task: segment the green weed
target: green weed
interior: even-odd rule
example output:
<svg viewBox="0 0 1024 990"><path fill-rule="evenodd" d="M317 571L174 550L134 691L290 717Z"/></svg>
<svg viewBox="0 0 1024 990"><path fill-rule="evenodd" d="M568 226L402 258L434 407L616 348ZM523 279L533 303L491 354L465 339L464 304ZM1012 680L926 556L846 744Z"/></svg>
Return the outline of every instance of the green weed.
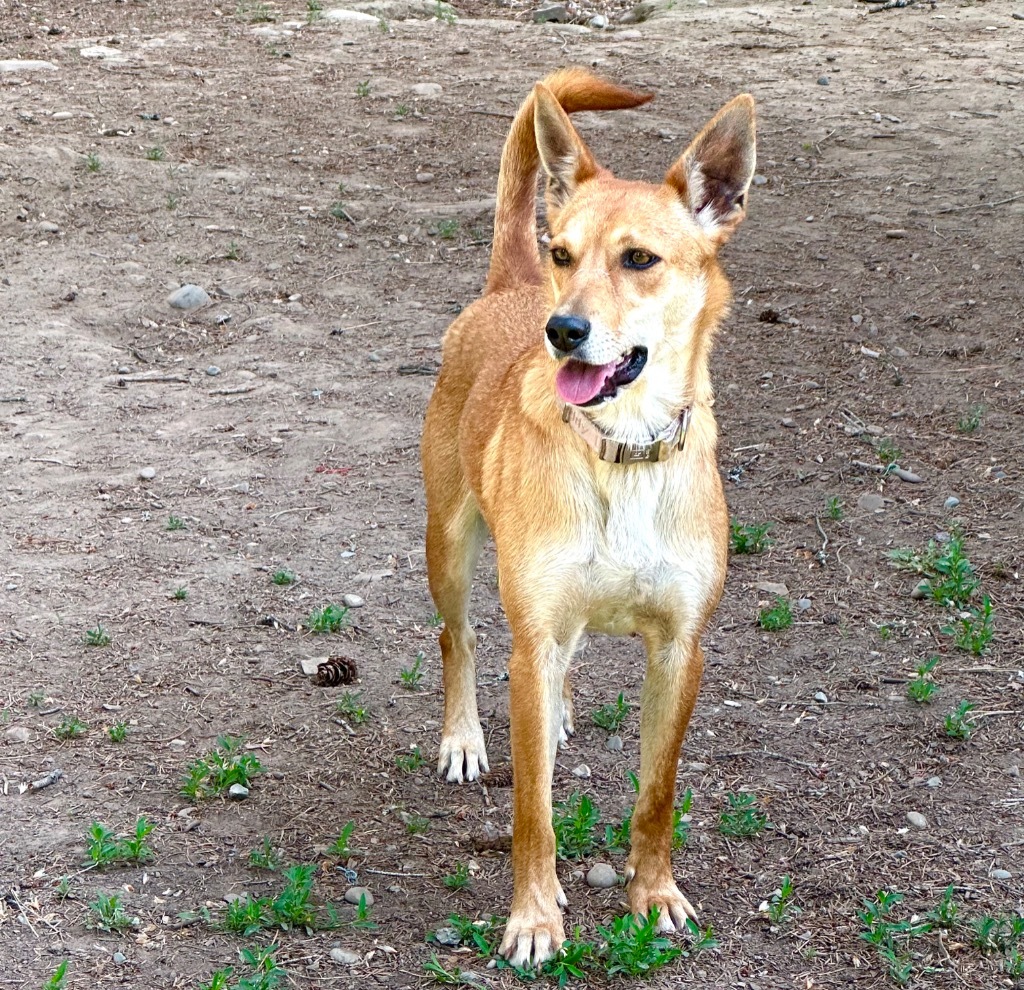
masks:
<svg viewBox="0 0 1024 990"><path fill-rule="evenodd" d="M261 845L252 849L249 854L249 863L252 867L274 871L280 867L282 860L279 852L272 844L268 837L263 837Z"/></svg>
<svg viewBox="0 0 1024 990"><path fill-rule="evenodd" d="M320 0L307 0L307 23L311 24L318 20L322 17L323 8Z"/></svg>
<svg viewBox="0 0 1024 990"><path fill-rule="evenodd" d="M771 527L770 523L758 525L748 524L742 524L734 519L730 521L730 548L734 554L760 554L771 546L772 542L767 535Z"/></svg>
<svg viewBox="0 0 1024 990"><path fill-rule="evenodd" d="M75 716L66 716L58 725L53 728L52 732L55 738L61 741L69 741L78 738L86 732L88 728L88 724L83 722Z"/></svg>
<svg viewBox="0 0 1024 990"><path fill-rule="evenodd" d="M725 796L730 807L720 813L718 831L725 836L741 838L758 836L768 825L767 815L756 809L757 795L752 793L745 792L737 794L729 793Z"/></svg>
<svg viewBox="0 0 1024 990"><path fill-rule="evenodd" d="M964 536L955 531L944 546L930 540L922 552L903 547L889 552L889 558L897 568L914 572L926 579L929 597L947 607L965 608L970 598L980 584L964 551Z"/></svg>
<svg viewBox="0 0 1024 990"><path fill-rule="evenodd" d="M240 959L251 972L240 978L237 983L228 984L233 972L232 967L226 967L214 972L210 982L202 986L199 990L275 990L280 984L281 979L287 975L284 969L279 968L272 954L278 949L277 943L266 947L244 948L238 951Z"/></svg>
<svg viewBox="0 0 1024 990"><path fill-rule="evenodd" d="M459 221L453 218L437 220L436 229L437 236L446 240L450 240L455 238L459 229Z"/></svg>
<svg viewBox="0 0 1024 990"><path fill-rule="evenodd" d="M142 815L137 819L133 835L126 838L117 838L113 832L101 823L94 821L91 826L87 835L87 853L92 862L101 867L119 862L128 862L141 863L153 858L153 852L146 839L156 827Z"/></svg>
<svg viewBox="0 0 1024 990"><path fill-rule="evenodd" d="M449 4L442 2L442 0L437 0L435 7L435 17L442 23L453 26L456 22L456 14Z"/></svg>
<svg viewBox="0 0 1024 990"><path fill-rule="evenodd" d="M237 261L241 259L241 249L237 242L231 240L225 252L224 259L231 261Z"/></svg>
<svg viewBox="0 0 1024 990"><path fill-rule="evenodd" d="M875 442L875 449L879 462L887 467L897 464L902 455L901 451L890 438L882 438Z"/></svg>
<svg viewBox="0 0 1024 990"><path fill-rule="evenodd" d="M407 668L403 667L398 674L403 687L411 691L419 690L420 685L424 675L423 671L424 653L418 653L415 658L412 665Z"/></svg>
<svg viewBox="0 0 1024 990"><path fill-rule="evenodd" d="M115 743L121 743L125 741L129 732L129 727L127 722L123 721L118 721L109 727L107 731L110 740Z"/></svg>
<svg viewBox="0 0 1024 990"><path fill-rule="evenodd" d="M96 899L89 904L91 914L86 926L112 932L121 932L130 928L138 927L139 923L138 919L128 917L121 903L119 895L98 893Z"/></svg>
<svg viewBox="0 0 1024 990"><path fill-rule="evenodd" d="M329 603L313 611L306 621L305 628L312 634L337 633L348 625L348 608Z"/></svg>
<svg viewBox="0 0 1024 990"><path fill-rule="evenodd" d="M674 808L673 817L673 826L672 849L676 851L684 847L688 841L690 826L689 815L692 807L693 799L692 789L687 788L680 803Z"/></svg>
<svg viewBox="0 0 1024 990"><path fill-rule="evenodd" d="M793 618L791 607L788 600L777 596L773 605L767 608L761 609L758 616L758 624L764 630L773 632L786 630L792 626Z"/></svg>
<svg viewBox="0 0 1024 990"><path fill-rule="evenodd" d="M369 716L368 710L359 702L361 692L346 691L336 705L335 712L341 717L361 725Z"/></svg>
<svg viewBox="0 0 1024 990"><path fill-rule="evenodd" d="M443 879L444 886L450 890L458 891L467 887L470 881L469 871L467 865L463 863L456 864L454 872Z"/></svg>
<svg viewBox="0 0 1024 990"><path fill-rule="evenodd" d="M188 588L182 586L175 589L172 594L172 599L179 601L186 601L189 596Z"/></svg>
<svg viewBox="0 0 1024 990"><path fill-rule="evenodd" d="M916 677L907 684L907 697L920 704L929 703L934 695L940 688L931 678L940 658L936 656L917 667Z"/></svg>
<svg viewBox="0 0 1024 990"><path fill-rule="evenodd" d="M64 990L65 987L66 975L69 963L69 959L64 959L43 985L43 990Z"/></svg>
<svg viewBox="0 0 1024 990"><path fill-rule="evenodd" d="M978 430L981 424L984 411L984 406L976 404L971 406L967 412L961 416L957 423L956 428L959 433L966 434L971 434Z"/></svg>
<svg viewBox="0 0 1024 990"><path fill-rule="evenodd" d="M342 860L347 860L352 854L352 850L350 842L355 828L355 822L350 820L342 828L338 836L327 850L328 854L336 857Z"/></svg>
<svg viewBox="0 0 1024 990"><path fill-rule="evenodd" d="M430 823L428 818L415 814L408 813L404 817L404 821L408 835L418 835L425 834L429 829Z"/></svg>
<svg viewBox="0 0 1024 990"><path fill-rule="evenodd" d="M271 580L274 585L281 586L288 586L294 584L297 580L297 575L291 570L284 568L280 568L271 573Z"/></svg>
<svg viewBox="0 0 1024 990"><path fill-rule="evenodd" d="M969 739L973 733L974 727L973 719L969 718L969 713L976 708L976 705L965 700L960 703L956 709L945 717L944 724L945 733L949 738L965 741Z"/></svg>
<svg viewBox="0 0 1024 990"><path fill-rule="evenodd" d="M926 917L936 927L948 930L952 930L955 926L959 910L954 898L954 887L951 885L946 888L942 898L936 908L927 913Z"/></svg>
<svg viewBox="0 0 1024 990"><path fill-rule="evenodd" d="M555 802L553 814L553 825L556 841L556 851L559 859L578 859L590 854L598 847L593 834L600 818L599 810L593 803L590 797L577 791L572 793L565 802Z"/></svg>
<svg viewBox="0 0 1024 990"><path fill-rule="evenodd" d="M446 969L438 958L436 952L432 952L430 959L423 964L424 973L436 983L442 985L458 986L465 985L475 985L475 981L463 976L461 969L457 967Z"/></svg>
<svg viewBox="0 0 1024 990"><path fill-rule="evenodd" d="M826 510L829 518L835 521L841 520L844 514L841 502L839 496L832 496L827 499Z"/></svg>
<svg viewBox="0 0 1024 990"><path fill-rule="evenodd" d="M993 607L989 596L984 595L981 609L971 608L961 614L955 622L942 628L943 633L954 636L954 645L959 649L980 657L986 650L994 635L992 615Z"/></svg>
<svg viewBox="0 0 1024 990"><path fill-rule="evenodd" d="M682 950L674 946L669 938L657 934L656 929L659 912L653 905L646 920L628 914L613 920L611 927L598 926L598 932L607 945L604 951L604 968L608 977L622 976L634 978L648 975L682 955Z"/></svg>
<svg viewBox="0 0 1024 990"><path fill-rule="evenodd" d="M594 710L591 717L595 725L610 733L617 733L629 713L631 706L625 699L624 694L620 693L615 702L606 704Z"/></svg>
<svg viewBox="0 0 1024 990"><path fill-rule="evenodd" d="M793 887L791 878L788 874L783 876L778 889L772 893L767 903L767 914L772 925L779 926L801 913L801 910L792 903L793 893Z"/></svg>
<svg viewBox="0 0 1024 990"><path fill-rule="evenodd" d="M112 641L112 637L106 628L101 625L86 630L83 637L83 644L90 647L107 647Z"/></svg>
<svg viewBox="0 0 1024 990"><path fill-rule="evenodd" d="M396 766L401 770L407 773L415 773L425 765L427 761L422 755L419 746L413 746L408 754L400 754L395 757Z"/></svg>
<svg viewBox="0 0 1024 990"><path fill-rule="evenodd" d="M251 778L265 771L255 754L241 752L244 740L227 736L219 736L215 748L204 758L199 758L190 763L183 781L181 793L193 801L225 793L235 782L249 788Z"/></svg>
<svg viewBox="0 0 1024 990"><path fill-rule="evenodd" d="M160 147L151 147L145 150L145 157L147 160L160 162L166 160L166 152Z"/></svg>
<svg viewBox="0 0 1024 990"><path fill-rule="evenodd" d="M356 97L363 98L369 96L371 87L369 79L356 83Z"/></svg>
<svg viewBox="0 0 1024 990"><path fill-rule="evenodd" d="M102 166L100 158L97 153L91 152L85 155L85 167L87 171L94 174L99 172Z"/></svg>
<svg viewBox="0 0 1024 990"><path fill-rule="evenodd" d="M405 118L411 111L407 105L403 104L397 104L394 110L395 116L400 119Z"/></svg>
<svg viewBox="0 0 1024 990"><path fill-rule="evenodd" d="M43 691L33 691L28 695L27 702L30 707L36 708L40 708L48 696Z"/></svg>
<svg viewBox="0 0 1024 990"><path fill-rule="evenodd" d="M166 526L166 531L180 531L186 529L186 523L181 517L171 514L168 518Z"/></svg>
<svg viewBox="0 0 1024 990"><path fill-rule="evenodd" d="M367 930L374 930L378 927L376 923L371 920L371 909L365 893L360 895L358 904L356 906L355 918L351 921L351 926L358 929Z"/></svg>

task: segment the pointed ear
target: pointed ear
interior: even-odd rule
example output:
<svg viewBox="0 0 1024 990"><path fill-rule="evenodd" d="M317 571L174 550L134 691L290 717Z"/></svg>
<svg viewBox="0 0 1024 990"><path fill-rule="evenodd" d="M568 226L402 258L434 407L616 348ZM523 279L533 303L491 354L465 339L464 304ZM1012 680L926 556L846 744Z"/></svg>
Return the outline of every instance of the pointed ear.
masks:
<svg viewBox="0 0 1024 990"><path fill-rule="evenodd" d="M745 214L748 189L754 173L756 163L754 102L751 96L744 94L733 99L708 123L666 175L665 181L676 190L701 227L720 244L726 241Z"/></svg>
<svg viewBox="0 0 1024 990"><path fill-rule="evenodd" d="M536 84L534 91L534 125L537 148L546 179L545 199L549 218L565 204L580 184L598 173L598 168L594 159L571 123L569 117L551 90L542 84Z"/></svg>

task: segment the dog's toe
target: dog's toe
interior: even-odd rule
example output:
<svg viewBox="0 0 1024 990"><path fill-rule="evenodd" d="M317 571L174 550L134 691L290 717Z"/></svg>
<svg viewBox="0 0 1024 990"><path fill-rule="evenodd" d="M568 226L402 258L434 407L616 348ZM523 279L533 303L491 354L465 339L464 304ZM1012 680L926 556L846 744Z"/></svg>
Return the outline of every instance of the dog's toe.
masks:
<svg viewBox="0 0 1024 990"><path fill-rule="evenodd" d="M449 782L459 783L477 780L482 772L486 773L489 768L482 732L478 732L478 738L462 736L447 736L442 739L438 763L438 773Z"/></svg>
<svg viewBox="0 0 1024 990"><path fill-rule="evenodd" d="M509 961L512 966L521 968L538 967L551 958L559 951L564 940L564 931L560 916L546 921L533 921L524 917L518 918L514 915L509 919L499 952Z"/></svg>
<svg viewBox="0 0 1024 990"><path fill-rule="evenodd" d="M658 917L656 929L659 933L670 933L685 930L689 920L696 921L697 915L696 910L672 880L644 888L638 887L635 880L630 888L630 904L632 913L647 918L653 909L657 910Z"/></svg>

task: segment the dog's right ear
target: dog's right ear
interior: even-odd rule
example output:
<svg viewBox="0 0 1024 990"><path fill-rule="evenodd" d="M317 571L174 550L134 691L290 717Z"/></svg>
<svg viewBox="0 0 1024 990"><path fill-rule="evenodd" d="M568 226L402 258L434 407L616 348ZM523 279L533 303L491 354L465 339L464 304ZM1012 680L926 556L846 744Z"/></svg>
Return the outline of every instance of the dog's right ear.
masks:
<svg viewBox="0 0 1024 990"><path fill-rule="evenodd" d="M545 197L549 221L568 200L580 184L598 173L596 162L570 121L569 117L550 89L539 83L534 87L534 127L538 152L546 177Z"/></svg>

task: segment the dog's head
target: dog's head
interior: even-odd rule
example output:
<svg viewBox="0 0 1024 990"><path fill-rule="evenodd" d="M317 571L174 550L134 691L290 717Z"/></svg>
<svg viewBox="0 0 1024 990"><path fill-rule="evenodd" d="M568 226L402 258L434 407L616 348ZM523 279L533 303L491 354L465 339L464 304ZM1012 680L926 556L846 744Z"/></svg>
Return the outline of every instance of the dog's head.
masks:
<svg viewBox="0 0 1024 990"><path fill-rule="evenodd" d="M622 439L639 441L666 427L685 404L708 398L693 391L708 388L706 370L711 333L724 314L730 291L717 263L717 252L745 215L747 193L755 168L754 104L751 96L737 96L710 121L658 185L618 180L597 164L554 95L541 84L537 86L534 119L538 150L547 181L546 196L553 306L546 330L548 352L559 362L554 383L561 401L583 407L598 424Z"/></svg>

